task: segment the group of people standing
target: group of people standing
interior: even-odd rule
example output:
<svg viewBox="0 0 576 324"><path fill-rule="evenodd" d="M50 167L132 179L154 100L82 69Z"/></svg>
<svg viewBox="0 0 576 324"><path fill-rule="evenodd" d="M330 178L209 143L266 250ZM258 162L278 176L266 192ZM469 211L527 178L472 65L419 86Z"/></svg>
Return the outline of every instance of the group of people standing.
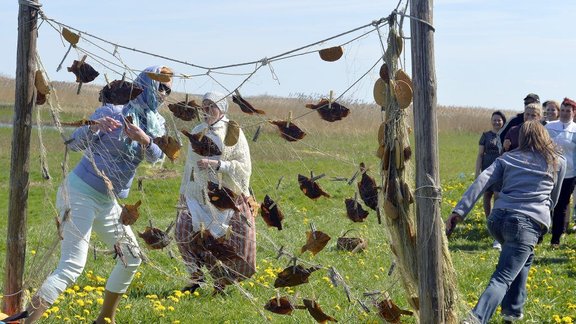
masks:
<svg viewBox="0 0 576 324"><path fill-rule="evenodd" d="M526 285L528 275L534 256L534 246L551 230L551 247L558 249L562 235L568 228L570 198L576 184L576 127L575 118L576 102L566 97L560 105L555 101L546 101L542 106L538 95L531 93L524 98L524 111L506 123L506 117L498 110L491 115L492 129L481 136L476 164L476 179L457 204L446 223L447 234L451 233L458 223L464 219L479 198L483 196L488 230L495 240L493 246L501 251L498 264L486 289L464 323L488 323L499 305L504 322L510 322L524 318L523 309L527 294Z"/></svg>
<svg viewBox="0 0 576 324"><path fill-rule="evenodd" d="M68 174L58 190L57 207L60 213L61 257L56 270L50 274L28 304L26 324L35 322L56 300L61 293L79 277L86 264L92 230L112 250L118 255L117 262L107 280L101 313L93 323L114 323L117 306L132 280L141 261L140 248L131 227L121 221L122 208L117 200L128 196L138 165L144 160L153 163L163 159L163 152L153 139L166 135L165 121L158 111L171 92L173 70L164 66L154 66L143 70L132 83L144 91L124 105L106 102L106 96L101 96L102 105L88 118L94 123L77 128L66 143L72 151L83 151L83 157L76 167ZM201 137L209 138L218 147L219 155L205 157L189 149L180 189L180 205L176 218L175 235L178 247L190 276L190 283L183 290L195 291L204 280L203 268L207 268L213 277L215 293L222 292L225 286L251 277L256 269L255 254L256 249L254 212L248 187L251 173L250 149L241 129L234 128L234 141L226 141L230 123L227 117L228 103L225 95L211 91L203 96L202 107L199 111L204 120L192 130L191 134L202 133ZM221 208L213 205L207 195L209 182L227 189L236 197L231 208ZM159 82L153 75L162 75Z"/></svg>

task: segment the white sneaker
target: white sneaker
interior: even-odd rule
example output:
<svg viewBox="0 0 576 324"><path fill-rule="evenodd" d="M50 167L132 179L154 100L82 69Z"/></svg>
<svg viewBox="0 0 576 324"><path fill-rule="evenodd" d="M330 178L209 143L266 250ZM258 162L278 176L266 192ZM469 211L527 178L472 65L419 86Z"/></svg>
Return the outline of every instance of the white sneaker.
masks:
<svg viewBox="0 0 576 324"><path fill-rule="evenodd" d="M524 316L522 313L518 316L514 315L510 315L502 314L502 317L504 321L512 322L522 320Z"/></svg>
<svg viewBox="0 0 576 324"><path fill-rule="evenodd" d="M492 247L497 250L500 251L502 250L502 248L501 244L497 241L495 240L493 243Z"/></svg>

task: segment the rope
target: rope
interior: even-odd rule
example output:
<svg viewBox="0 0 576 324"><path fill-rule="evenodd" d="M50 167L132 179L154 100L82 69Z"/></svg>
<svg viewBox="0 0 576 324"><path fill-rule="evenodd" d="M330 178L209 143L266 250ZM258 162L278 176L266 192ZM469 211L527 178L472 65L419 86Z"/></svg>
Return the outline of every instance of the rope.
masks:
<svg viewBox="0 0 576 324"><path fill-rule="evenodd" d="M343 36L350 34L367 27L373 26L375 27L386 23L385 17L367 24L363 25L341 33L301 47L270 57L263 61L263 59L241 63L212 67L208 67L190 63L182 60L176 59L146 51L141 50L134 48L111 42L95 35L78 29L41 14L41 18L44 20L53 22L56 24L78 32L85 36L89 36L108 44L112 45L115 49L120 48L150 56L159 58L189 66L210 71L250 65L268 63L273 60L289 55L307 48L312 47ZM25 2L30 0L21 0Z"/></svg>
<svg viewBox="0 0 576 324"><path fill-rule="evenodd" d="M405 12L400 12L395 10L394 9L393 14L401 15L400 16L409 18L416 21L420 22L426 25L431 28L432 31L435 32L435 27L430 23L422 19L403 13Z"/></svg>

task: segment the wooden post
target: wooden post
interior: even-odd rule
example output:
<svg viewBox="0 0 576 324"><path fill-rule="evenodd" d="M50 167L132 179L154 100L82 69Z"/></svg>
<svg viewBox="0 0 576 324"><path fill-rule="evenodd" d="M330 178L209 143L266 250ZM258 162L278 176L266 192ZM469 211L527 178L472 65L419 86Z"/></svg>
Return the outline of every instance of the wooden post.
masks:
<svg viewBox="0 0 576 324"><path fill-rule="evenodd" d="M423 21L411 20L411 31L412 67L414 90L413 106L414 110L415 158L416 164L417 216L418 246L417 250L419 285L420 323L429 323L433 324L446 322L444 303L443 271L442 238L440 206L439 200L440 194L435 188L440 186L439 175L436 106L436 81L434 60L433 39L434 33L433 28L425 23L432 25L432 14L433 0L411 0L410 15Z"/></svg>
<svg viewBox="0 0 576 324"><path fill-rule="evenodd" d="M26 232L27 206L29 183L29 157L32 120L32 111L35 101L34 81L36 66L36 54L37 22L38 10L32 6L37 4L36 0L29 0L28 5L19 0L17 58L14 111L11 159L10 190L9 199L7 236L4 284L3 312L7 314L13 314L22 310L22 287L24 269L26 245Z"/></svg>

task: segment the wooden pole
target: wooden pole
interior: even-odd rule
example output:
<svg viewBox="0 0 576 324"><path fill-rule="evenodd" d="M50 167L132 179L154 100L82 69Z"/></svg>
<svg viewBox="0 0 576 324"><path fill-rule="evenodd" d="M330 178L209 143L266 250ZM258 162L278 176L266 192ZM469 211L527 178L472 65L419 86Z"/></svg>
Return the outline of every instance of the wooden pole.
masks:
<svg viewBox="0 0 576 324"><path fill-rule="evenodd" d="M9 203L8 214L8 222L5 267L3 307L3 313L12 314L22 311L22 286L24 269L26 245L26 230L27 206L29 183L29 157L32 120L32 111L35 100L34 81L36 66L36 59L37 19L38 13L36 0L19 1L18 28L17 59L15 86L15 97L12 142Z"/></svg>
<svg viewBox="0 0 576 324"><path fill-rule="evenodd" d="M411 34L412 64L414 91L414 120L416 175L416 193L418 244L417 250L419 282L420 323L428 323L433 324L446 322L444 303L444 298L442 258L442 234L440 207L439 200L440 196L438 188L440 184L439 177L436 105L436 81L434 59L434 31L432 25L433 0L411 0L411 15L423 21L411 19Z"/></svg>

